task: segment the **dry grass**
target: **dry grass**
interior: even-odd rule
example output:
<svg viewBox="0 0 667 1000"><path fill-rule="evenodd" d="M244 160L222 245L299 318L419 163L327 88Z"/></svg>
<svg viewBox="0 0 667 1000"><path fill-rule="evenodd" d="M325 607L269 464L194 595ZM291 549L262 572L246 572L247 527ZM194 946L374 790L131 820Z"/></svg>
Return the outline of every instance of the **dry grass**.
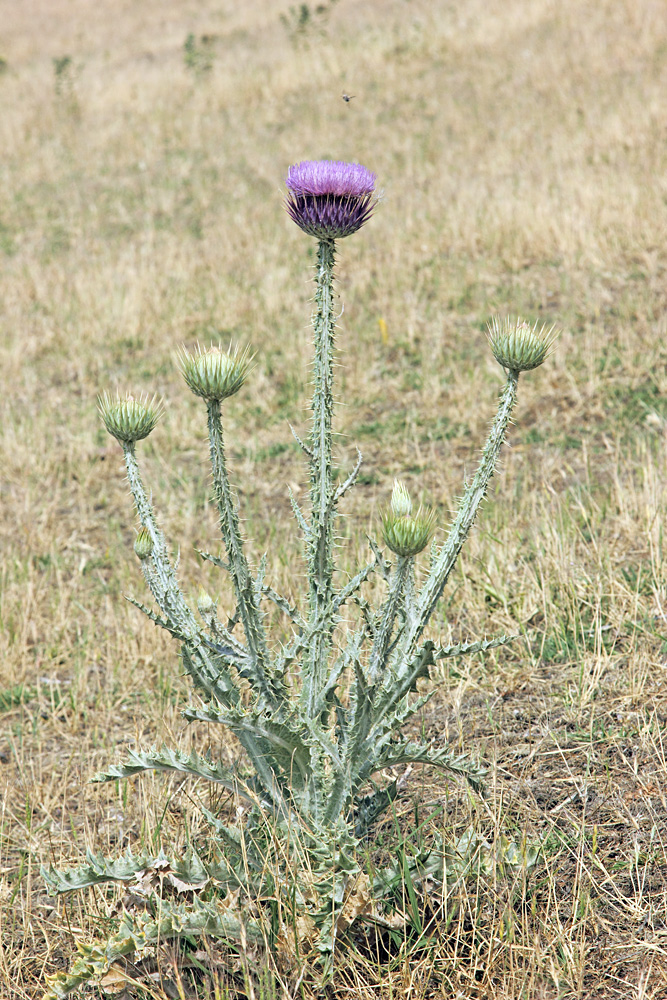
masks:
<svg viewBox="0 0 667 1000"><path fill-rule="evenodd" d="M280 208L286 165L303 157L355 158L377 171L386 195L371 225L341 247L341 466L359 443L367 459L362 485L347 504L350 565L373 514L399 471L446 515L474 458L501 383L482 331L491 313L512 312L559 323L565 330L553 360L526 379L497 489L467 549L435 627L469 637L525 626L526 642L450 672L421 724L435 738L452 740L492 761L491 795L485 803L417 776L409 788L423 803L444 804L448 828L475 824L489 836L518 833L544 845L539 867L526 884L480 884L462 899L431 950L378 964L359 945L335 987L339 997L664 998L667 994L666 615L663 525L666 473L667 5L661 0L516 0L433 4L424 0L341 0L296 38L288 0L186 4L3 0L0 245L4 273L0 347L0 544L2 553L0 714L0 984L7 1000L36 998L45 975L68 961L75 932L94 936L113 902L102 892L56 904L45 896L37 866L79 859L86 847L114 852L129 844L179 843L197 824L191 785L148 778L119 788L86 785L91 773L131 744L206 742L209 736L179 719L185 692L174 649L121 598L143 591L131 551L132 519L117 448L103 434L94 408L97 391L118 386L160 391L170 400L168 415L143 454L167 532L181 544L184 577L219 592L221 583L195 562L191 544L214 545L200 413L171 364L174 348L214 334L251 341L260 354L253 385L230 406L233 462L254 553L270 547L269 572L287 591L299 591L301 569L284 484L304 481L287 423L305 426L309 245ZM193 33L196 57L187 66L183 42Z"/></svg>

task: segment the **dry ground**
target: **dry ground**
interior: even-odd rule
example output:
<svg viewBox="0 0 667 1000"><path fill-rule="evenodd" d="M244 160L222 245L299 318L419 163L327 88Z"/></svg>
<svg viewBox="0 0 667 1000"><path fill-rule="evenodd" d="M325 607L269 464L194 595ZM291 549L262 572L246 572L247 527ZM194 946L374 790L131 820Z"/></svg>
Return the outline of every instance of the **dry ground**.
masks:
<svg viewBox="0 0 667 1000"><path fill-rule="evenodd" d="M358 442L366 458L361 485L348 502L343 563L351 567L397 473L448 517L484 434L503 375L485 348L484 324L497 311L558 323L564 331L553 359L525 379L503 467L434 626L463 638L521 628L524 641L449 672L420 725L488 760L492 775L487 802L414 774L399 812L444 807L447 829L475 824L488 835L526 836L543 847L539 865L526 884L477 886L429 956L383 966L357 955L336 984L337 995L362 997L667 998L667 641L667 585L663 531L666 491L667 4L662 0L332 0L290 7L289 0L0 2L0 257L3 273L0 331L0 725L0 993L9 1000L39 997L45 974L65 965L77 934L99 933L112 902L106 892L54 903L43 891L38 864L77 860L87 848L116 852L128 845L180 843L196 821L189 784L149 778L119 788L86 784L93 772L136 743L206 744L210 734L179 719L186 692L174 649L122 597L143 590L131 547L134 528L117 446L101 432L95 394L117 386L158 391L168 398L167 416L142 453L164 524L182 552L183 575L193 591L201 579L228 604L224 583L196 563L192 545L215 545L215 519L208 505L202 414L173 369L174 348L218 335L252 342L259 354L252 385L229 406L230 449L253 554L269 549L269 573L285 590L299 591L301 563L285 487L305 478L287 423L306 428L310 242L289 222L280 204L287 165L301 158L353 158L376 170L385 196L371 224L341 246L340 465L348 463Z"/></svg>

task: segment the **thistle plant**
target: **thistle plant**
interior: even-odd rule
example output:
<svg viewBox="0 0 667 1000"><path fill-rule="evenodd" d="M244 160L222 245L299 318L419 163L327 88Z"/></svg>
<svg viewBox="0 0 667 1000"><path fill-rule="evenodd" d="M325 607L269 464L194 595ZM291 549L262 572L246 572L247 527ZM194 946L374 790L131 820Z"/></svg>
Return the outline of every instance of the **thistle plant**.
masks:
<svg viewBox="0 0 667 1000"><path fill-rule="evenodd" d="M179 351L177 362L186 384L206 405L213 493L225 555L201 553L228 578L236 609L228 622L220 620L216 603L203 589L194 607L188 602L139 468L135 446L155 428L162 404L144 397L102 395L99 408L106 427L122 446L129 483L140 524L134 546L153 604L133 603L175 639L197 695L183 717L227 727L238 739L245 756L231 769L221 759L166 747L137 750L92 779L107 783L149 770L179 772L220 786L244 803L245 823L234 825L202 804L200 808L211 832L206 844L189 843L181 857L127 853L116 859L90 855L84 865L68 871L43 870L50 889L59 893L107 882L152 885L141 911L125 908L117 930L103 943L83 945L70 973L53 977L47 997L63 997L87 980L103 974L115 959L133 952L143 956L158 940L202 934L230 941L257 938L279 947L289 934L287 912L300 911L301 923L292 925L295 951L330 969L338 935L356 918L383 911L395 873L384 871L370 876L364 869L364 846L371 829L399 793L399 783L386 770L406 765L431 765L481 790L485 770L471 758L444 747L404 738L403 727L433 694L434 686L417 687L439 661L486 651L509 641L507 636L440 646L425 631L470 531L496 465L515 403L520 372L540 365L550 350L553 333L519 322L493 322L489 335L492 351L508 375L478 468L465 490L443 542L431 545L430 566L420 587L416 584L415 562L434 537L436 513L414 505L405 484L397 480L379 527L385 547L371 539L369 561L348 579L339 569L336 527L340 501L358 478L362 455L342 483L335 478L332 454L335 338L334 276L337 241L360 230L376 209L375 175L358 164L308 160L289 168L286 212L316 242L312 422L306 442L297 438L309 469L309 505L306 511L290 496L302 542L309 590L295 607L265 580L265 562L250 566L227 464L223 425L223 403L241 390L252 372L250 351L213 346ZM426 867L429 878L462 877L474 854L469 837L464 844L438 844ZM290 628L288 642L269 634L266 605L275 605ZM385 594L379 606L372 608L362 592L372 573L382 578ZM344 607L356 603L359 612L343 620ZM284 902L277 911L261 904L267 898Z"/></svg>

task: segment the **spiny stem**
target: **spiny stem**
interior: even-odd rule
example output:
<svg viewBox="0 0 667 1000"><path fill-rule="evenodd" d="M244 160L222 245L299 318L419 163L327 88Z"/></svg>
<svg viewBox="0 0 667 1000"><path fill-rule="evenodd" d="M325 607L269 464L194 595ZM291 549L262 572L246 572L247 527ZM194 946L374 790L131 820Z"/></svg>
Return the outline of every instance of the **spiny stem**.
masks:
<svg viewBox="0 0 667 1000"><path fill-rule="evenodd" d="M465 491L455 520L450 529L447 539L437 555L430 573L418 598L415 617L405 642L406 657L409 657L427 624L458 558L459 554L473 524L480 505L485 495L496 465L516 401L519 372L510 371L502 394L500 398L497 413L489 433L475 477Z"/></svg>
<svg viewBox="0 0 667 1000"><path fill-rule="evenodd" d="M144 486L136 456L134 443L124 443L123 448L128 480L140 521L150 534L153 547L151 557L153 572L149 572L146 577L154 597L166 616L179 625L186 635L196 636L198 632L197 622L186 602L178 583L175 571L170 560L164 535L158 527L153 509Z"/></svg>
<svg viewBox="0 0 667 1000"><path fill-rule="evenodd" d="M199 625L180 588L175 570L171 563L164 535L158 527L155 516L142 479L133 443L124 443L123 447L128 480L141 524L149 532L153 546L150 558L143 561L144 577L158 605L165 616L172 633L182 635L181 641L189 646L188 671L199 686L223 704L229 704L229 689L222 682L220 670L215 666L203 645Z"/></svg>
<svg viewBox="0 0 667 1000"><path fill-rule="evenodd" d="M256 602L252 580L244 550L236 506L232 493L227 472L223 438L220 400L208 400L207 405L211 464L215 497L218 507L220 527L228 555L229 569L233 583L241 620L246 638L248 652L253 664L260 690L274 704L277 696L267 677L269 657L261 614Z"/></svg>
<svg viewBox="0 0 667 1000"><path fill-rule="evenodd" d="M399 556L384 607L381 621L375 637L367 671L368 686L374 686L380 678L385 662L395 620L410 572L411 558Z"/></svg>
<svg viewBox="0 0 667 1000"><path fill-rule="evenodd" d="M334 507L332 461L333 368L335 318L333 308L333 278L335 258L335 242L329 239L319 239L316 275L316 312L313 318L315 352L314 367L313 418L310 447L312 453L310 464L311 531L309 541L309 581L311 622L316 620L331 602L333 594L333 536ZM334 621L313 635L307 674L304 678L303 696L311 713L324 679Z"/></svg>

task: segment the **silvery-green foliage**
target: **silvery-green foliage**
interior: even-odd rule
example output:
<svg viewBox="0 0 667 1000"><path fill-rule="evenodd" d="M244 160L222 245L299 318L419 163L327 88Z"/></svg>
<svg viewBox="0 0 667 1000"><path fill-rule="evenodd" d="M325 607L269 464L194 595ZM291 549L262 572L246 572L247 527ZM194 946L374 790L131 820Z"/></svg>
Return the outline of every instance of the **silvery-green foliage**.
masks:
<svg viewBox="0 0 667 1000"><path fill-rule="evenodd" d="M196 697L183 716L228 728L246 755L232 768L218 759L165 747L134 751L93 780L113 781L151 770L177 772L221 786L243 803L244 825L232 827L203 807L211 832L205 859L191 846L182 858L125 855L115 860L89 855L86 864L67 872L44 871L48 887L56 893L117 881L145 893L142 913L126 912L117 931L101 946L83 947L70 973L53 978L48 997L63 997L122 955L143 953L158 938L200 933L226 938L263 934L261 916L243 914L244 903L287 891L298 901L315 928L311 944L329 963L339 930L350 922L344 911L352 888L363 880L360 844L399 792L396 777L383 777L390 768L428 764L480 791L485 770L468 756L401 736L405 723L429 700L434 686L419 687L440 660L487 651L509 641L509 636L439 647L424 633L487 491L515 402L520 369L539 363L541 332L521 324L496 326L493 347L503 366L514 357L476 474L464 492L443 543L432 547L430 568L422 585L416 586L415 560L434 534L435 514L414 506L405 486L398 481L382 521L382 535L395 560L393 566L372 539L370 561L348 580L338 571L335 538L339 503L357 478L362 458L342 483L335 480L332 455L335 241L327 226L338 236L355 232L371 214L374 177L357 165L303 163L292 169L290 215L318 240L314 329L314 383L311 435L301 445L309 467L309 512L291 500L303 544L309 589L295 607L265 579L264 562L253 568L247 557L236 497L229 482L221 404L241 389L249 373L250 354L216 346L179 354L180 371L206 409L213 496L226 555L200 554L220 568L234 593L235 613L227 624L218 618L216 602L203 590L194 608L186 598L137 461L136 443L154 428L161 411L154 399L101 397L103 421L123 446L128 480L141 526L134 546L153 604L134 603L179 643L182 664L194 683ZM468 872L481 845L467 841L435 849L424 870L440 865L442 879ZM269 635L267 605L277 607L291 627L292 639L282 643ZM363 596L364 584L375 573L385 581L385 597L377 608ZM393 878L385 872L367 889L369 904L380 908ZM344 613L354 603L359 613Z"/></svg>

